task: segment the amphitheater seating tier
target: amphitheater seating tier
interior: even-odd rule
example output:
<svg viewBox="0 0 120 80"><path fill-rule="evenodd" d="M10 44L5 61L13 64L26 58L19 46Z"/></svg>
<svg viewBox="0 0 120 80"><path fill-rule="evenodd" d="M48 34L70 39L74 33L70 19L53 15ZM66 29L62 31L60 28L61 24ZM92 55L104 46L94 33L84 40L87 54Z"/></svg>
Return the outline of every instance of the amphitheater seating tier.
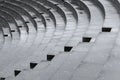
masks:
<svg viewBox="0 0 120 80"><path fill-rule="evenodd" d="M0 58L0 80L120 80L120 75L119 77L120 71L120 42L120 0L0 0Z"/></svg>

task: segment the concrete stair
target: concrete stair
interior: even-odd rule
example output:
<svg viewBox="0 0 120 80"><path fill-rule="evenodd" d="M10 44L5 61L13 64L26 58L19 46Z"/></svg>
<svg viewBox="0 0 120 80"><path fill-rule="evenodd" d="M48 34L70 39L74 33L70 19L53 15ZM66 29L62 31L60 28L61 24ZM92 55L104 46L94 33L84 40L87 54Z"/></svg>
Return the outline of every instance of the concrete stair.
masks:
<svg viewBox="0 0 120 80"><path fill-rule="evenodd" d="M120 80L119 74L120 72L119 67L120 67L119 63L120 59L119 60L120 54L119 56L120 49L119 51L120 32L119 34L120 28L120 0L0 0L0 45L0 80L41 80L98 80Z"/></svg>

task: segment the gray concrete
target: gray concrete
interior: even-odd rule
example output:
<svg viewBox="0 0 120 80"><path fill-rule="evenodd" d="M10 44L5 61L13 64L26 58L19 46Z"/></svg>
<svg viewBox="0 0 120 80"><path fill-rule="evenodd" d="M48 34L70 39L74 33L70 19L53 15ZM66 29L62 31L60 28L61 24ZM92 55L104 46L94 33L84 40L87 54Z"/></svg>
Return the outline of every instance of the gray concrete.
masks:
<svg viewBox="0 0 120 80"><path fill-rule="evenodd" d="M0 44L0 80L4 80L1 78L5 78L5 80L119 80L120 78L119 73L120 75L120 53L119 55L120 49L119 50L120 44L120 0L0 0ZM38 63L32 70L30 67L30 63ZM65 51L64 47L73 47L69 52ZM21 71L16 77L14 72L16 69ZM54 57L48 57L52 60L50 61L47 60L47 55L54 55ZM106 32L102 32L102 28L106 28ZM107 32L107 28L111 28L111 30ZM91 38L90 41L86 38Z"/></svg>

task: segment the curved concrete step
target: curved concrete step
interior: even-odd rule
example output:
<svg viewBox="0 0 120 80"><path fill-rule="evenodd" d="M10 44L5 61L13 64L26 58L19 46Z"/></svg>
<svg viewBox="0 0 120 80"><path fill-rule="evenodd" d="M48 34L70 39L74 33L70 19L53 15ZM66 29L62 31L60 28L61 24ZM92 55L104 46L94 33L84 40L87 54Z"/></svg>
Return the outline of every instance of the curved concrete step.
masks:
<svg viewBox="0 0 120 80"><path fill-rule="evenodd" d="M3 11L0 11L0 13L1 17L2 17L7 20L8 24L9 23L11 35L13 39L14 41L14 39L19 40L19 36L20 32L17 26L18 26L15 20L12 16L7 13ZM12 32L13 31L15 32Z"/></svg>
<svg viewBox="0 0 120 80"><path fill-rule="evenodd" d="M8 0L4 1L0 1L0 15L1 13L0 20L0 27L1 25L0 32L0 47L1 51L0 52L0 67L0 75L2 80L34 80L32 79L40 80L38 79L47 80L92 80L96 79L101 80L114 80L120 79L118 73L119 75L119 42L120 36L119 38L120 22L119 24L120 18L120 1L118 0ZM19 39L15 40L16 34L12 35L14 31L11 31L12 25L9 23L14 23L15 27L19 30Z"/></svg>
<svg viewBox="0 0 120 80"><path fill-rule="evenodd" d="M44 78L46 77L44 76L43 76ZM66 55L66 57L67 57L67 56ZM42 63L41 62L41 64L42 64ZM49 69L50 69L50 68L49 67ZM56 68L55 67L55 69L56 69ZM21 75L22 75L22 74L21 73ZM24 75L25 75L25 74L24 73Z"/></svg>

